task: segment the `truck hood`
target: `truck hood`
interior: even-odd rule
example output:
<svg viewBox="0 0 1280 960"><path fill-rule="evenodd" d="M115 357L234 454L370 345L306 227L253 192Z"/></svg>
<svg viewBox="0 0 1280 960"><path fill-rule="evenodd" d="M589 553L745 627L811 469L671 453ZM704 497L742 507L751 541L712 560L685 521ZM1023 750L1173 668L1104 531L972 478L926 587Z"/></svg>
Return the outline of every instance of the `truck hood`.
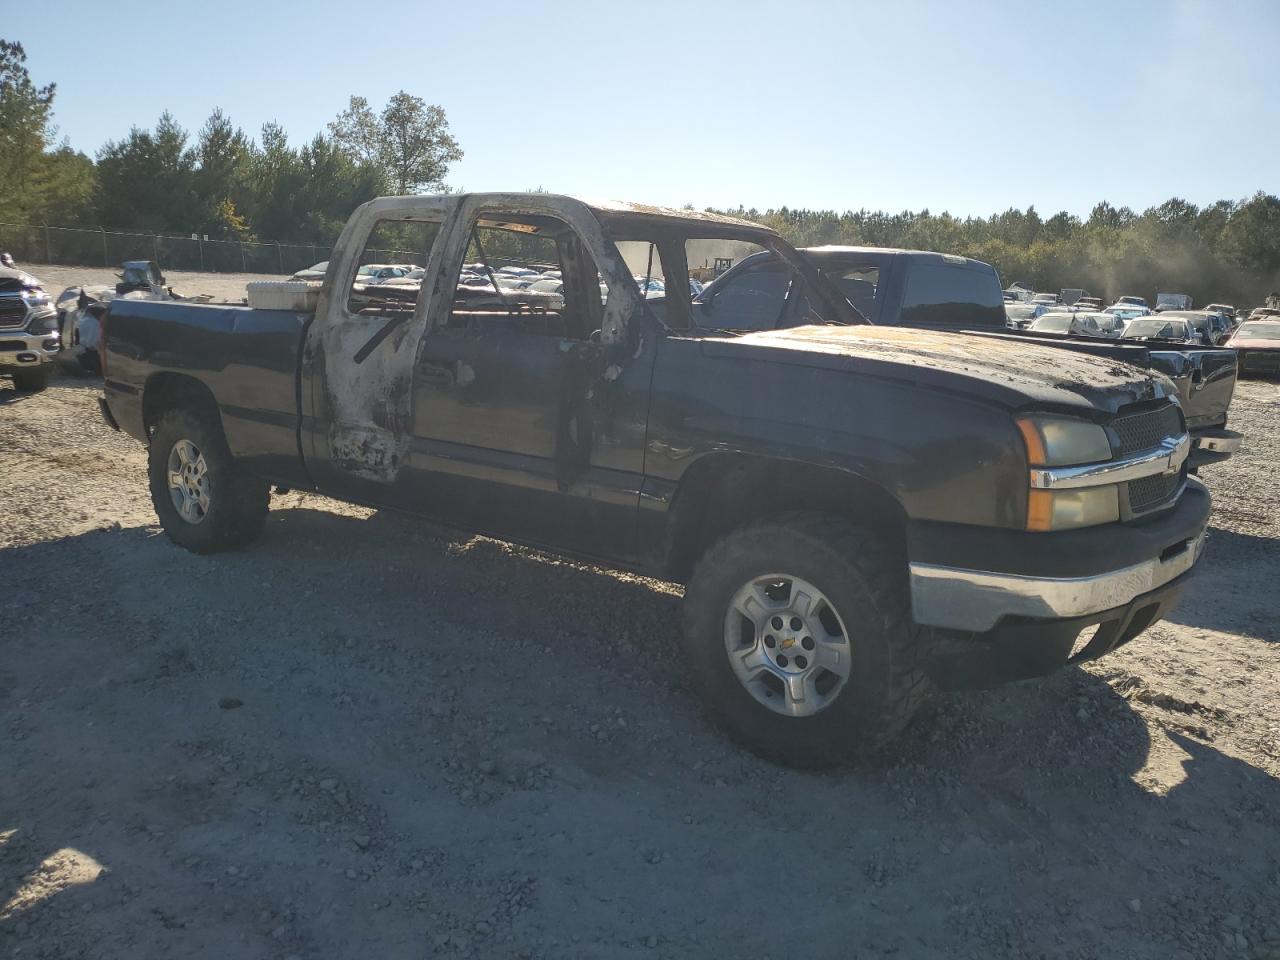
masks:
<svg viewBox="0 0 1280 960"><path fill-rule="evenodd" d="M1129 365L1060 348L957 333L866 325L862 326L808 326L749 334L726 340L707 340L703 349L710 355L729 356L769 352L771 361L849 370L856 373L910 382L926 388L975 396L1010 409L1066 407L1084 411L1105 410L1112 413L1126 405L1174 393L1167 378Z"/></svg>
<svg viewBox="0 0 1280 960"><path fill-rule="evenodd" d="M1235 350L1280 350L1280 341L1273 339L1235 337L1226 345Z"/></svg>

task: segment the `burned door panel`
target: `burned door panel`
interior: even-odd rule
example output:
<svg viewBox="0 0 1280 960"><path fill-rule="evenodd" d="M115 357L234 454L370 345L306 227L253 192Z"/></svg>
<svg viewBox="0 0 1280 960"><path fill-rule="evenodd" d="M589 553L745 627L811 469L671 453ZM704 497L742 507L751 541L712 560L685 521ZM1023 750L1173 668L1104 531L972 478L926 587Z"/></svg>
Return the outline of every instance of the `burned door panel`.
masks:
<svg viewBox="0 0 1280 960"><path fill-rule="evenodd" d="M329 273L306 348L304 394L310 402L303 420L309 468L318 488L337 496L369 503L405 505L397 484L408 457L412 423L413 360L425 325L425 303L418 305L420 288L430 290L442 225L456 199L411 197L378 201L354 215L337 246L336 265ZM384 286L372 260L411 258L420 269L416 283Z"/></svg>

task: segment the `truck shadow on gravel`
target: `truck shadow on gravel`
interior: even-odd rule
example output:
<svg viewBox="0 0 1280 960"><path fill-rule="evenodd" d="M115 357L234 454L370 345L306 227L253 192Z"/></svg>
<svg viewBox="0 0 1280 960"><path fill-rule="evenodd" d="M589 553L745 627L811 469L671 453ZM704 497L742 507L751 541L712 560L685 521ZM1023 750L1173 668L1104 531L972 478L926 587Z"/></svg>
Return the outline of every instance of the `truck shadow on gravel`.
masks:
<svg viewBox="0 0 1280 960"><path fill-rule="evenodd" d="M0 724L6 771L0 782L0 953L125 956L513 956L553 957L835 955L1213 956L1259 948L1276 922L1280 780L1216 747L1230 719L1192 716L1155 700L1134 702L1127 677L1098 666L987 692L939 699L879 766L812 774L781 769L733 746L703 720L679 669L679 590L380 513L364 520L303 506L273 511L265 537L246 553L196 558L141 527L0 551L0 569L21 570L33 589L69 568L83 573L53 622L11 617L29 603L21 591L0 598ZM743 923L742 906L778 884L780 867L807 892L803 925Z"/></svg>
<svg viewBox="0 0 1280 960"><path fill-rule="evenodd" d="M1280 627L1271 608L1277 590L1275 575L1279 555L1275 537L1242 533L1212 525L1206 547L1206 552L1182 600L1167 617L1168 621L1196 628L1233 632L1270 643L1280 643Z"/></svg>

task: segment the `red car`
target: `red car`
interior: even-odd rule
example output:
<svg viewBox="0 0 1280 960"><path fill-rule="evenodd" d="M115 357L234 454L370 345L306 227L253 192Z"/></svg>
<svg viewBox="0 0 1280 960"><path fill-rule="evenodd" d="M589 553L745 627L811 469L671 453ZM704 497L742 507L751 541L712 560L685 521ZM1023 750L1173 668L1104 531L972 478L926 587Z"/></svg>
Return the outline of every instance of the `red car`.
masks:
<svg viewBox="0 0 1280 960"><path fill-rule="evenodd" d="M1240 377L1250 374L1280 374L1280 317L1244 321L1224 345L1237 351L1238 369Z"/></svg>

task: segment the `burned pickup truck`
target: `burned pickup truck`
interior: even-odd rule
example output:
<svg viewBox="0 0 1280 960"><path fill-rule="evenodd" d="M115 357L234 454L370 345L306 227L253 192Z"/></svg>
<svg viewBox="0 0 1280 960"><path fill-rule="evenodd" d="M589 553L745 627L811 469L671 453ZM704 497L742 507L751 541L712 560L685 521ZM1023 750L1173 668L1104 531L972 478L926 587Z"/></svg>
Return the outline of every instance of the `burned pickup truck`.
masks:
<svg viewBox="0 0 1280 960"><path fill-rule="evenodd" d="M356 210L336 248L312 311L116 300L107 311L102 341L105 419L148 445L150 494L171 540L200 554L245 545L262 531L273 483L424 516L455 526L685 584L682 657L718 720L750 746L791 764L822 764L879 747L904 725L929 691L1031 677L1107 653L1155 623L1174 604L1201 552L1211 498L1186 467L1190 442L1181 408L1165 378L1102 359L1050 348L936 331L872 326L812 263L765 227L724 217L542 194L465 195L376 199ZM662 268L668 288L686 289L690 268L767 249L804 281L810 315L805 326L729 337L693 325L688 300L674 297L657 316L636 282ZM508 299L499 283L485 299L457 294L466 263L490 275L498 261L554 264L562 287L553 300ZM416 299L352 297L361 264L388 248L410 251L424 272ZM752 302L724 300L714 308L730 327Z"/></svg>

